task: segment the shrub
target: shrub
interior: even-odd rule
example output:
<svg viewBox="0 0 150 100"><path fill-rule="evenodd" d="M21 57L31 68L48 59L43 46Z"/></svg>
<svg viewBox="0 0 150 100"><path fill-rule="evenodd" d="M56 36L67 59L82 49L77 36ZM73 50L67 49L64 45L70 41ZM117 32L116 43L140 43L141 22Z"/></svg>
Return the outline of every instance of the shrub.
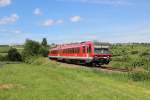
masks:
<svg viewBox="0 0 150 100"><path fill-rule="evenodd" d="M24 47L24 49L22 53L23 58L24 62L28 57L35 56L39 55L40 44L38 42L31 40L26 40Z"/></svg>
<svg viewBox="0 0 150 100"><path fill-rule="evenodd" d="M138 59L134 58L136 59L132 59L131 64L133 67L140 67L144 65L144 60L142 59Z"/></svg>
<svg viewBox="0 0 150 100"><path fill-rule="evenodd" d="M136 51L131 51L131 54L138 54L140 52Z"/></svg>
<svg viewBox="0 0 150 100"><path fill-rule="evenodd" d="M149 61L144 65L144 69L145 69L149 71L150 71L150 61Z"/></svg>
<svg viewBox="0 0 150 100"><path fill-rule="evenodd" d="M22 57L21 54L17 51L18 50L14 48L10 48L8 52L8 57L7 55L8 59L8 60L13 61L22 61Z"/></svg>
<svg viewBox="0 0 150 100"><path fill-rule="evenodd" d="M39 50L39 52L41 56L46 57L48 56L48 48L43 46L41 46Z"/></svg>
<svg viewBox="0 0 150 100"><path fill-rule="evenodd" d="M4 61L4 56L0 55L0 61Z"/></svg>
<svg viewBox="0 0 150 100"><path fill-rule="evenodd" d="M117 56L111 59L114 61L125 62L131 61L130 60L131 58L127 55L123 55L125 56Z"/></svg>
<svg viewBox="0 0 150 100"><path fill-rule="evenodd" d="M31 59L31 62L35 55L36 56L40 56L47 57L48 55L48 49L47 42L46 38L43 38L43 40L41 44L39 42L31 40L26 40L24 47L24 49L22 53L23 61L27 63L30 63L29 59Z"/></svg>
<svg viewBox="0 0 150 100"><path fill-rule="evenodd" d="M39 57L37 56L28 56L24 58L24 62L30 64L31 64Z"/></svg>
<svg viewBox="0 0 150 100"><path fill-rule="evenodd" d="M134 81L150 81L150 71L146 71L142 72L132 72L128 74L129 79L133 80Z"/></svg>
<svg viewBox="0 0 150 100"><path fill-rule="evenodd" d="M147 50L141 51L139 54L139 56L145 56L150 55L150 51L149 53L150 50L148 48Z"/></svg>

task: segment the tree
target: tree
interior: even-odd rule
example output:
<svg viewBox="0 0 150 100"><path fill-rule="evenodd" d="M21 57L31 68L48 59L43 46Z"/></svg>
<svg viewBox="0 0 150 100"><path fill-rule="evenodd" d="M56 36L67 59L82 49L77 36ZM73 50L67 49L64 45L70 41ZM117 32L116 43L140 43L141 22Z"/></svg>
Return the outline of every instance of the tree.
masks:
<svg viewBox="0 0 150 100"><path fill-rule="evenodd" d="M39 52L41 56L46 57L48 56L48 48L43 46L41 46L39 50Z"/></svg>
<svg viewBox="0 0 150 100"><path fill-rule="evenodd" d="M22 53L23 59L27 58L25 57L35 56L39 55L40 44L38 42L31 40L26 40L24 47L24 49Z"/></svg>
<svg viewBox="0 0 150 100"><path fill-rule="evenodd" d="M41 45L45 47L47 47L47 39L45 38L43 38Z"/></svg>
<svg viewBox="0 0 150 100"><path fill-rule="evenodd" d="M40 49L39 53L40 51L40 55L44 56L45 57L49 56L48 55L48 50L47 39L45 38L43 38Z"/></svg>
<svg viewBox="0 0 150 100"><path fill-rule="evenodd" d="M18 50L14 48L10 48L8 52L8 60L13 61L22 61L22 58L21 54L17 51Z"/></svg>

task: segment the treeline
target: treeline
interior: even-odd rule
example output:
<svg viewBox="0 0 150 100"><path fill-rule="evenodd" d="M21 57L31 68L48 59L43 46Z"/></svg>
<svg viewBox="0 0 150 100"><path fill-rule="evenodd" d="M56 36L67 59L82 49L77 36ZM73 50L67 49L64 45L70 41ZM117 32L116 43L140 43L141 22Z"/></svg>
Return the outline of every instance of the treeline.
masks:
<svg viewBox="0 0 150 100"><path fill-rule="evenodd" d="M8 54L3 56L1 54L0 57L0 61L19 61L28 62L28 60L34 56L40 56L47 57L48 55L48 49L49 47L47 43L47 39L45 38L44 37L41 43L40 43L36 41L27 39L24 45L23 50L22 52L19 52L16 48L10 47L8 51Z"/></svg>

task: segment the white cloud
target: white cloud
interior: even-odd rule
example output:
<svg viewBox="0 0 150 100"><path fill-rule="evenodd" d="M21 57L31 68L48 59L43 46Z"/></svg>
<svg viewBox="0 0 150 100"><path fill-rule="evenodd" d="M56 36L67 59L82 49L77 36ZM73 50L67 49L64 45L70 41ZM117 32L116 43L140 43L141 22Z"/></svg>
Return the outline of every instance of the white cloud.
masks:
<svg viewBox="0 0 150 100"><path fill-rule="evenodd" d="M41 16L43 13L40 8L36 8L33 13L38 16Z"/></svg>
<svg viewBox="0 0 150 100"><path fill-rule="evenodd" d="M99 4L112 5L131 5L132 3L128 1L130 0L57 0L55 1L65 2L69 2L82 3L95 4Z"/></svg>
<svg viewBox="0 0 150 100"><path fill-rule="evenodd" d="M0 25L8 24L16 22L19 18L20 17L16 14L11 14L13 15L7 16L0 18Z"/></svg>
<svg viewBox="0 0 150 100"><path fill-rule="evenodd" d="M21 31L17 29L13 30L7 29L0 29L0 32L3 33L9 33L18 34L23 33Z"/></svg>
<svg viewBox="0 0 150 100"><path fill-rule="evenodd" d="M64 21L60 19L59 20L47 19L49 20L45 20L41 25L45 27L53 26L54 25L58 24L62 24Z"/></svg>
<svg viewBox="0 0 150 100"><path fill-rule="evenodd" d="M47 20L42 23L42 26L47 27L51 26L55 24L55 21L51 19Z"/></svg>
<svg viewBox="0 0 150 100"><path fill-rule="evenodd" d="M7 6L11 4L11 0L0 0L0 7L4 7Z"/></svg>
<svg viewBox="0 0 150 100"><path fill-rule="evenodd" d="M70 19L71 22L80 22L82 18L79 16L72 16Z"/></svg>
<svg viewBox="0 0 150 100"><path fill-rule="evenodd" d="M64 21L60 19L55 22L58 24L62 24Z"/></svg>

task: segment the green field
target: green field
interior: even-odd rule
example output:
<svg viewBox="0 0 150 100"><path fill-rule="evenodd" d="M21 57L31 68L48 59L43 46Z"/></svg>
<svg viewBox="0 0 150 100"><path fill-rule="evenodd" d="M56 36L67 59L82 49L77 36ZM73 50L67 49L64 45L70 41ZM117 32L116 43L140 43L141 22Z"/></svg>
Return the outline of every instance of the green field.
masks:
<svg viewBox="0 0 150 100"><path fill-rule="evenodd" d="M15 48L21 53L23 49L23 45L16 45L12 46L6 45L0 45L0 55L4 56L7 55L8 52L11 47L14 48Z"/></svg>
<svg viewBox="0 0 150 100"><path fill-rule="evenodd" d="M36 61L32 64L9 64L2 66L0 64L0 100L150 100L150 82L134 82L126 78L127 74L121 74L115 73L115 74L96 71L95 69L88 68L78 67L75 65L71 66L71 65L62 64L53 62L48 61L50 60L45 59L44 61Z"/></svg>
<svg viewBox="0 0 150 100"><path fill-rule="evenodd" d="M0 53L7 53L10 47L8 46L0 46Z"/></svg>

